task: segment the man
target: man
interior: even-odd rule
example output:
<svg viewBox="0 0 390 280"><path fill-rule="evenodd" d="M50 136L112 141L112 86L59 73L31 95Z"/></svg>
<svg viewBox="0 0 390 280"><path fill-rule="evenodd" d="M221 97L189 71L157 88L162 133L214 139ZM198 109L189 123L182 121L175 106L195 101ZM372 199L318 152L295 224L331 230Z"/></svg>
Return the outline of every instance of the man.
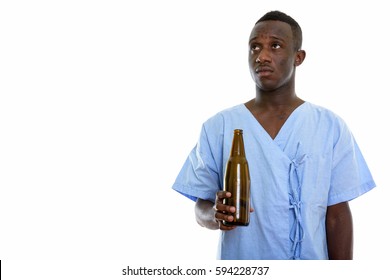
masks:
<svg viewBox="0 0 390 280"><path fill-rule="evenodd" d="M375 187L373 179L358 146L343 120L331 111L300 99L295 93L295 70L303 63L306 53L302 48L302 30L294 19L278 10L265 14L255 25L249 37L249 65L251 74L256 86L256 95L254 99L218 113L204 123L198 143L190 154L172 188L197 202L195 208L197 222L208 229L221 229L218 255L222 259L353 259L353 232L352 217L348 202ZM232 195L223 191L224 168L229 156L233 133L236 128L242 129L251 179L251 221L248 227L228 227L222 224L224 220L231 221L235 208L223 204L223 199Z"/></svg>

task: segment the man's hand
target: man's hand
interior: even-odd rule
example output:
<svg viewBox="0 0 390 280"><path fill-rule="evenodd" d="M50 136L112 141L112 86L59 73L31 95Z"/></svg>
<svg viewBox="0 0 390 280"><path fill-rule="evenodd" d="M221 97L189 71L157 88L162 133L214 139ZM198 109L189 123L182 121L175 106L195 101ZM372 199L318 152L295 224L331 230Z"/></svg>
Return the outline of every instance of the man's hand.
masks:
<svg viewBox="0 0 390 280"><path fill-rule="evenodd" d="M216 195L214 210L215 211L215 215L214 215L216 220L219 224L219 229L222 230L231 230L237 227L235 226L227 226L223 224L223 221L232 222L234 218L231 214L235 213L236 210L235 207L223 204L223 199L231 197L231 193L230 192L222 191L218 191Z"/></svg>
<svg viewBox="0 0 390 280"><path fill-rule="evenodd" d="M234 214L236 210L235 207L223 204L223 199L231 197L232 194L230 192L222 191L217 191L215 201L214 203L208 200L205 200L198 198L195 205L195 213L196 219L199 225L206 228L215 230L217 229L224 230L228 231L236 228L236 226L225 226L222 221L232 222L233 218L232 214ZM254 208L250 208L250 212L254 212Z"/></svg>

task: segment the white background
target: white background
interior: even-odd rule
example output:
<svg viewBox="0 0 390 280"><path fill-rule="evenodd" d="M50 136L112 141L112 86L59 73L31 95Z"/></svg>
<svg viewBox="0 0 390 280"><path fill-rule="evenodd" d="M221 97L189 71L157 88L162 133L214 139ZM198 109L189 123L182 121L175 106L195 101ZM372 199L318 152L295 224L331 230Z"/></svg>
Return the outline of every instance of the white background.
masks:
<svg viewBox="0 0 390 280"><path fill-rule="evenodd" d="M378 187L350 203L353 212L355 231L355 260L389 260L389 174L388 170L389 148L388 66L390 62L388 31L389 22L386 1L231 1L175 1L171 0L129 1L89 1L85 0L41 1L2 1L0 5L0 259L69 260L215 260L218 232L200 228L194 220L193 202L170 189L186 157L195 144L203 122L218 111L253 98L255 92L247 64L247 41L254 23L269 10L279 9L294 17L303 29L303 48L307 53L306 61L297 69L296 91L301 98L329 108L341 116L351 128L368 163Z"/></svg>

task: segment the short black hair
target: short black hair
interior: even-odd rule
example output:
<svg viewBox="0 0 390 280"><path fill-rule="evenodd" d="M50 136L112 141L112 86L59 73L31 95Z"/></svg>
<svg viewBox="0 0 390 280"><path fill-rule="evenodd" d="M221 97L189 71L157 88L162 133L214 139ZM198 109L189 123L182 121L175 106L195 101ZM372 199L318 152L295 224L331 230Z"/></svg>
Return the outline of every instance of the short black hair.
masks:
<svg viewBox="0 0 390 280"><path fill-rule="evenodd" d="M295 46L294 46L296 50L300 50L302 46L302 40L303 40L301 27L299 25L292 17L282 12L275 10L276 11L271 11L262 16L255 24L255 25L260 22L271 20L281 21L286 23L289 24L292 30L294 43Z"/></svg>

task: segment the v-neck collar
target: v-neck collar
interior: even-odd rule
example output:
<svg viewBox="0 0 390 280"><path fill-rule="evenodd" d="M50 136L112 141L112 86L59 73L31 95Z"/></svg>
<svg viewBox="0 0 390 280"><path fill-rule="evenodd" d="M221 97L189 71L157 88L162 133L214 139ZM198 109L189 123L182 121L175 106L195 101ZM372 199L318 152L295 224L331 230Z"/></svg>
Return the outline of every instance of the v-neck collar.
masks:
<svg viewBox="0 0 390 280"><path fill-rule="evenodd" d="M290 133L293 128L293 124L300 115L300 112L307 106L308 102L305 101L300 105L292 111L292 112L284 123L275 137L276 138L272 138L270 135L256 118L252 113L245 105L246 104L241 104L241 105L246 113L250 115L250 119L257 124L260 129L261 133L267 137L271 142L278 143L284 142Z"/></svg>

